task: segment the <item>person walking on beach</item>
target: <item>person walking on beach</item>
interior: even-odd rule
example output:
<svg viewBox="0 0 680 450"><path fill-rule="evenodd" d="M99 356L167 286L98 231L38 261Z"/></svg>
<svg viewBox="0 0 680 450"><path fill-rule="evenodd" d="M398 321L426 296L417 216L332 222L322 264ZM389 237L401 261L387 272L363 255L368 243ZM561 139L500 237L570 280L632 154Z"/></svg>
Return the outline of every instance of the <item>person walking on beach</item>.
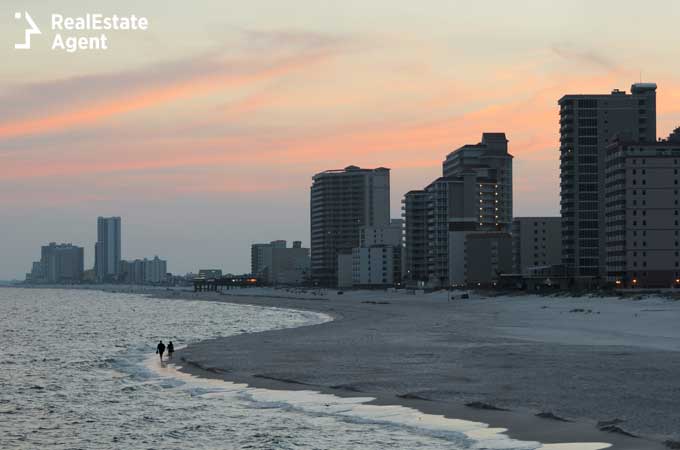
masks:
<svg viewBox="0 0 680 450"><path fill-rule="evenodd" d="M174 352L174 346L172 342L173 341L170 341L167 346L168 358L171 359Z"/></svg>
<svg viewBox="0 0 680 450"><path fill-rule="evenodd" d="M163 352L164 354L166 347L163 342L162 339L157 346L157 350L156 353L159 354L159 357L162 363Z"/></svg>

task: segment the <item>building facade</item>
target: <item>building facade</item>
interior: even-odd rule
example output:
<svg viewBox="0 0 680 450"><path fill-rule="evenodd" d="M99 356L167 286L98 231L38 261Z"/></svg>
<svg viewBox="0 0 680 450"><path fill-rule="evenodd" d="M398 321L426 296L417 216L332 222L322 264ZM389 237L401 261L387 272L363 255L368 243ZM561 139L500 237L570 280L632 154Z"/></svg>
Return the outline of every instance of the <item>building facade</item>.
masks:
<svg viewBox="0 0 680 450"><path fill-rule="evenodd" d="M287 247L287 241L283 240L272 241L268 244L253 244L251 248L251 265L252 275L258 277L263 283L271 285L299 285L306 284L309 280L309 269L310 263L309 248L303 248L301 241L294 241L292 247Z"/></svg>
<svg viewBox="0 0 680 450"><path fill-rule="evenodd" d="M405 264L406 283L425 284L430 287L446 287L452 285L462 285L470 283L466 257L468 236L477 233L503 233L509 236L512 220L512 156L508 152L508 141L503 133L483 133L481 142L474 145L466 145L450 153L443 163L443 177L436 179L421 191L410 191L403 201ZM503 244L500 251L506 251Z"/></svg>
<svg viewBox="0 0 680 450"><path fill-rule="evenodd" d="M509 274L512 270L512 239L510 233L500 232L471 232L466 237L464 251L464 285L495 286L502 274Z"/></svg>
<svg viewBox="0 0 680 450"><path fill-rule="evenodd" d="M427 211L426 192L423 190L415 190L407 192L402 200L403 236L403 281L407 284L414 286L423 285L427 282L428 278L427 261Z"/></svg>
<svg viewBox="0 0 680 450"><path fill-rule="evenodd" d="M41 247L41 261L33 263L30 281L40 283L49 283L68 284L81 283L84 269L84 248L68 244L57 244L53 242Z"/></svg>
<svg viewBox="0 0 680 450"><path fill-rule="evenodd" d="M268 243L257 243L251 245L251 274L255 276L261 275L267 268L271 266L271 262L272 248L286 248L288 242L284 240L276 240Z"/></svg>
<svg viewBox="0 0 680 450"><path fill-rule="evenodd" d="M400 247L384 245L354 248L352 251L352 286L360 288L381 288L394 287L399 281L401 273L400 264Z"/></svg>
<svg viewBox="0 0 680 450"><path fill-rule="evenodd" d="M161 259L157 256L150 260L146 258L142 259L138 259L131 261L121 261L120 270L120 280L128 284L165 284L168 280L167 265L167 261Z"/></svg>
<svg viewBox="0 0 680 450"><path fill-rule="evenodd" d="M605 270L605 235L604 188L606 150L613 137L627 131L634 142L654 142L656 138L656 85L652 83L639 83L632 86L630 95L617 89L606 95L566 95L559 100L560 112L560 161L563 264L572 269L576 276L603 277Z"/></svg>
<svg viewBox="0 0 680 450"><path fill-rule="evenodd" d="M500 187L496 178L485 177L486 173L470 170L457 177L450 177L449 184L448 212L447 253L447 277L446 282L450 285L465 285L471 283L469 262L471 254L468 248L471 237L486 233L497 237L499 233L507 234L508 224L500 221L501 196L499 191ZM505 251L505 247L501 246L500 251ZM507 255L503 255L502 260L506 259ZM491 282L491 278L483 282Z"/></svg>
<svg viewBox="0 0 680 450"><path fill-rule="evenodd" d="M343 254L351 257L352 249L359 246L360 228L367 226L382 226L390 223L390 172L388 168L362 169L353 165L341 170L331 170L319 173L314 176L311 188L310 209L311 247L311 276L313 284L321 286L334 286L338 284L338 256Z"/></svg>
<svg viewBox="0 0 680 450"><path fill-rule="evenodd" d="M562 265L562 244L561 217L522 217L514 218L512 230L513 248L513 273L527 275L530 268L554 266Z"/></svg>
<svg viewBox="0 0 680 450"><path fill-rule="evenodd" d="M166 282L167 270L167 261L160 259L157 255L153 259L149 260L145 259L145 271L144 269L145 277L145 283L150 284L162 284Z"/></svg>
<svg viewBox="0 0 680 450"><path fill-rule="evenodd" d="M637 142L629 137L622 137L610 144L607 151L605 186L606 246L606 272L608 282L621 287L640 287L657 288L680 287L680 127L666 140L655 142Z"/></svg>
<svg viewBox="0 0 680 450"><path fill-rule="evenodd" d="M495 186L497 205L494 212L495 222L499 224L499 231L510 232L513 214L513 156L508 153L508 141L504 133L494 133L484 132L480 143L473 145L466 145L450 153L443 163L443 177L460 176L467 171L474 171L481 178L491 179L495 180Z"/></svg>
<svg viewBox="0 0 680 450"><path fill-rule="evenodd" d="M392 219L388 226L373 226L363 227L360 231L360 247L352 248L352 287L378 288L393 287L401 283L402 273L402 251L403 219Z"/></svg>
<svg viewBox="0 0 680 450"><path fill-rule="evenodd" d="M213 279L223 278L223 271L220 269L199 269L198 275L196 275L200 278Z"/></svg>
<svg viewBox="0 0 680 450"><path fill-rule="evenodd" d="M117 281L120 274L121 252L121 217L98 217L97 224L97 241L95 245L95 271L97 276L97 280L101 282L106 281Z"/></svg>

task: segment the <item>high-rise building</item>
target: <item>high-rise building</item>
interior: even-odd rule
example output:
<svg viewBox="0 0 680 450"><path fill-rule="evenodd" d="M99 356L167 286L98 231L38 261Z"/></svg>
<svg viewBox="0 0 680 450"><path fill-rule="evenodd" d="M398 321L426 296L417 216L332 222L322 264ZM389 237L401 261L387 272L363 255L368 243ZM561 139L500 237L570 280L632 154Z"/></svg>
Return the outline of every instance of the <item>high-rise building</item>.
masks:
<svg viewBox="0 0 680 450"><path fill-rule="evenodd" d="M606 149L616 134L630 132L630 138L636 142L654 142L656 138L656 83L639 83L632 85L630 94L617 90L601 95L566 95L559 100L560 113L561 202L563 263L578 276L603 276L605 263L605 211L604 205Z"/></svg>
<svg viewBox="0 0 680 450"><path fill-rule="evenodd" d="M53 242L48 245L41 248L41 252L40 271L43 277L43 281L50 283L78 283L81 281L84 268L84 252L82 247L75 246L71 244L57 244Z"/></svg>
<svg viewBox="0 0 680 450"><path fill-rule="evenodd" d="M117 281L120 273L121 251L121 217L98 217L97 224L97 241L95 245L95 270L98 281Z"/></svg>
<svg viewBox="0 0 680 450"><path fill-rule="evenodd" d="M427 258L427 193L423 190L414 190L406 193L402 201L402 217L404 222L403 241L403 247L404 251L403 256L404 263L403 274L403 281L408 284L416 286L419 284L423 284L428 281Z"/></svg>
<svg viewBox="0 0 680 450"><path fill-rule="evenodd" d="M497 216L495 222L499 225L498 229L506 232L510 231L513 214L513 171L512 167L513 157L508 151L508 141L505 134L497 132L493 133L485 132L478 144L463 146L449 154L443 164L443 177L460 176L466 171L473 170L479 177L495 180L495 186L497 206L493 216Z"/></svg>
<svg viewBox="0 0 680 450"><path fill-rule="evenodd" d="M435 180L422 190L409 192L403 202L405 262L405 281L410 284L426 281L432 287L471 283L467 252L468 237L475 233L503 233L508 235L495 240L505 242L511 229L512 215L512 156L508 152L508 142L504 133L483 133L481 142L474 145L466 145L449 154L443 164L444 176ZM490 268L485 283L497 276ZM505 243L499 247L501 252L505 252L506 248ZM479 269L474 277L480 283ZM504 253L501 258L504 263L507 259ZM502 264L503 271L507 265Z"/></svg>
<svg viewBox="0 0 680 450"><path fill-rule="evenodd" d="M448 177L447 221L446 244L446 281L454 286L475 283L490 284L497 278L500 270L507 274L512 270L511 263L509 269L505 262L512 259L512 253L504 243L510 240L510 225L507 221L507 206L503 204L503 196L497 178L487 176L487 171L467 170L461 175ZM497 252L500 256L496 259L503 263L499 266L493 264L486 266L478 264L473 271L472 262L485 256L471 251L470 245L482 245L483 235L488 235L490 242L500 242L500 245L489 249ZM488 271L484 272L482 267L487 267ZM511 210L509 220L512 220Z"/></svg>
<svg viewBox="0 0 680 450"><path fill-rule="evenodd" d="M360 231L363 226L382 226L390 223L390 172L388 168L364 169L354 166L350 166L340 170L330 170L314 175L311 190L311 276L314 283L321 286L334 286L338 284L338 255L349 255L350 265L352 248L359 247Z"/></svg>
<svg viewBox="0 0 680 450"><path fill-rule="evenodd" d="M512 235L513 245L513 261L514 267L513 271L517 274L529 274L529 268L556 266L562 265L562 248L561 217L516 217L513 221Z"/></svg>
<svg viewBox="0 0 680 450"><path fill-rule="evenodd" d="M427 238L425 243L427 278L428 283L433 286L448 286L449 240L448 208L449 188L449 179L443 177L437 179L424 188L426 194L425 198L426 216L427 223L426 228Z"/></svg>
<svg viewBox="0 0 680 450"><path fill-rule="evenodd" d="M666 140L655 142L638 142L623 134L610 144L607 150L605 181L606 253L606 274L609 282L620 287L642 287L657 288L680 287L680 127Z"/></svg>

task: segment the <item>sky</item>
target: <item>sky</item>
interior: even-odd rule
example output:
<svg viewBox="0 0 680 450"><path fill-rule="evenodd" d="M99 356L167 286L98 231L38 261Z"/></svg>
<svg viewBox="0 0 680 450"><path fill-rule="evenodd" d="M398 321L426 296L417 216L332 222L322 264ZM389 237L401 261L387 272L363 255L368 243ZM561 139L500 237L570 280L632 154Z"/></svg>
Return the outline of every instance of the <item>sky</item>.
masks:
<svg viewBox="0 0 680 450"><path fill-rule="evenodd" d="M0 10L0 212L0 279L22 279L46 242L70 242L85 247L85 268L92 268L97 216L122 216L123 258L129 259L158 256L168 260L168 271L180 274L208 267L241 274L249 270L250 244L278 239L309 241L309 185L315 172L353 165L391 168L391 217L400 217L400 200L407 190L422 188L439 175L444 156L464 144L479 142L482 132L506 132L514 159L514 215L559 215L558 98L567 93L607 93L641 81L657 83L658 135L664 137L680 124L680 60L677 56L680 2L673 0L627 1L550 1L364 0L360 1L292 0L107 1L65 0L3 0ZM52 49L51 14L78 16L93 13L146 16L150 23L148 31L110 31L108 50L68 53ZM32 37L31 50L14 50L14 44L23 41L26 22L15 19L14 13L28 11L44 34ZM100 34L64 30L63 37Z"/></svg>

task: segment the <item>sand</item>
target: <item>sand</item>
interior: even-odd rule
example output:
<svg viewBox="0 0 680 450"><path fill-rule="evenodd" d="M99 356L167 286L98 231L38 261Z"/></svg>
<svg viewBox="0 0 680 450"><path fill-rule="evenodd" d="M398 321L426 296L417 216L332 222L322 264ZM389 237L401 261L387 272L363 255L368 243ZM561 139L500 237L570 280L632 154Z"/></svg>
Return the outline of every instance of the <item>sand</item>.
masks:
<svg viewBox="0 0 680 450"><path fill-rule="evenodd" d="M487 298L473 294L471 299L448 302L447 293L415 295L366 291L312 295L290 290L246 289L219 294L159 293L155 295L194 298L315 311L333 315L334 321L319 325L223 338L197 343L177 353L185 371L194 375L244 383L254 387L291 390L312 390L343 396L376 397L375 403L413 407L427 413L488 423L492 426L508 428L510 437L545 442L611 442L615 449L664 449L662 442L680 438L680 302L655 298L637 300L610 298L580 298L520 296ZM610 431L599 431L597 422L612 422L606 425ZM545 412L549 419L535 416Z"/></svg>

